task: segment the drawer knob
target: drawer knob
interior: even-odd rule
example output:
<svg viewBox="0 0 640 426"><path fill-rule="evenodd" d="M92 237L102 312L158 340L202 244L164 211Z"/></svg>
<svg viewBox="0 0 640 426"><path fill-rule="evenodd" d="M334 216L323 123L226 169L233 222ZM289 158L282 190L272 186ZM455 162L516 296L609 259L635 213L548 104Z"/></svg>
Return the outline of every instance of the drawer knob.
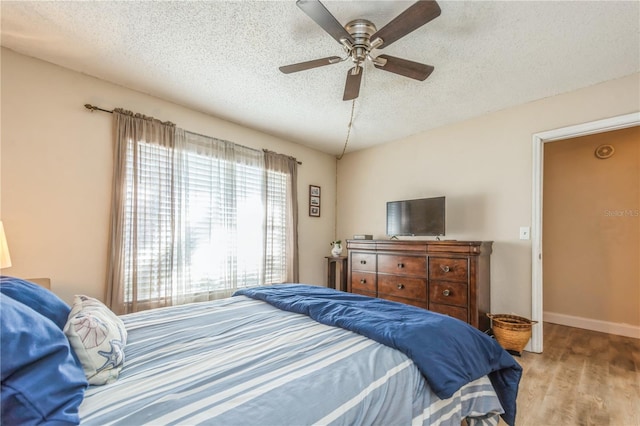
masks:
<svg viewBox="0 0 640 426"><path fill-rule="evenodd" d="M365 284L366 283L366 279L361 279L360 282L361 284Z"/></svg>
<svg viewBox="0 0 640 426"><path fill-rule="evenodd" d="M398 289L400 290L404 289L405 286L403 285L405 284L399 283L397 286Z"/></svg>
<svg viewBox="0 0 640 426"><path fill-rule="evenodd" d="M441 270L446 273L450 271L450 270L449 266L445 265L440 265Z"/></svg>
<svg viewBox="0 0 640 426"><path fill-rule="evenodd" d="M445 296L449 296L451 293L449 289L446 289L441 293Z"/></svg>
<svg viewBox="0 0 640 426"><path fill-rule="evenodd" d="M405 265L403 263L399 263L398 262L397 267L400 269L404 268Z"/></svg>
<svg viewBox="0 0 640 426"><path fill-rule="evenodd" d="M363 265L367 263L366 260L362 260L361 259L360 264L364 264Z"/></svg>

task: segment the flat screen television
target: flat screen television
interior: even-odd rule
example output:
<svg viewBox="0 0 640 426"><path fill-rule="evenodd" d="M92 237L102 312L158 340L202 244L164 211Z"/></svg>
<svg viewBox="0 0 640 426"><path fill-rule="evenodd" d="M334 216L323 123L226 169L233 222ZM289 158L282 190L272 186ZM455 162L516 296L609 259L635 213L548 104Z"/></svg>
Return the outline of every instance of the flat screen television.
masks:
<svg viewBox="0 0 640 426"><path fill-rule="evenodd" d="M387 228L386 232L388 236L441 236L445 235L445 197L436 197L419 199L387 202Z"/></svg>

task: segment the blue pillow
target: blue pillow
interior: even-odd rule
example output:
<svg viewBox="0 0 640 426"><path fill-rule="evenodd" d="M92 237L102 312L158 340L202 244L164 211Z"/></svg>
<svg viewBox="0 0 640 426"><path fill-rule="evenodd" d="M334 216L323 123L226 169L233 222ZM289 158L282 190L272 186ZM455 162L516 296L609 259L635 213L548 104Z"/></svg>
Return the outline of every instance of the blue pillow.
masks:
<svg viewBox="0 0 640 426"><path fill-rule="evenodd" d="M0 292L19 302L23 303L42 315L54 322L60 330L64 329L66 323L71 309L68 305L52 292L42 287L28 281L14 277L0 276Z"/></svg>
<svg viewBox="0 0 640 426"><path fill-rule="evenodd" d="M7 296L0 294L1 335L0 339L1 373L1 385L0 396L2 409L0 423L7 425L64 424L79 424L78 408L82 401L87 383L82 367L73 357L67 338L54 323L25 305Z"/></svg>

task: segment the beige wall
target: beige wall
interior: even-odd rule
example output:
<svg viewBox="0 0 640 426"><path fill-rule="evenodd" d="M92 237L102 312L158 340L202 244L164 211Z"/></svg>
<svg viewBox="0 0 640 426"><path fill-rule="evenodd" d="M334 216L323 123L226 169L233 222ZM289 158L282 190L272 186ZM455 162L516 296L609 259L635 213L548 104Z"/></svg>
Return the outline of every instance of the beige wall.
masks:
<svg viewBox="0 0 640 426"><path fill-rule="evenodd" d="M544 144L544 205L543 215L544 311L552 313L602 321L640 326L640 126L626 129ZM613 145L615 154L607 159L598 159L594 154L597 147L604 144Z"/></svg>
<svg viewBox="0 0 640 426"><path fill-rule="evenodd" d="M492 296L492 312L513 313L531 317L531 241L519 240L519 227L532 225L532 134L572 125L625 114L640 110L640 74L635 75L489 114L471 120L442 127L377 147L348 154L338 163L338 236L344 239L360 233L367 233L385 239L385 203L391 200L445 195L447 199L447 239L491 240L495 242L491 260Z"/></svg>
<svg viewBox="0 0 640 426"><path fill-rule="evenodd" d="M89 102L106 108L121 107L177 123L182 128L258 148L265 148L295 156L304 163L299 170L301 282L324 284L324 256L329 253L329 242L333 240L335 213L331 201L335 195L335 158L180 106L2 49L1 83L0 212L10 244L13 266L2 273L26 277L51 276L53 290L69 302L73 294L83 293L102 298L104 290L111 170L111 115L89 112L82 105ZM640 110L640 78L635 75L450 125L381 146L348 154L338 164L338 238L343 240L361 232L385 237L385 201L436 195L446 195L448 239L495 240L492 258L492 311L531 315L531 243L518 239L518 228L531 223L532 133L623 114ZM322 186L322 218L307 217L308 184Z"/></svg>
<svg viewBox="0 0 640 426"><path fill-rule="evenodd" d="M99 112L89 112L82 105L91 103L107 109L120 107L173 122L185 129L257 148L265 148L296 157L304 163L299 168L298 188L299 204L299 236L301 282L324 285L324 256L329 254L329 244L334 238L335 216L335 158L317 151L94 78L18 54L3 48L1 55L1 157L0 214L9 242L13 266L3 270L3 274L25 277L51 277L53 290L69 303L74 294L82 293L103 299L105 290L106 260L112 161L112 140L111 115ZM308 216L308 184L320 185L322 189L322 217L313 219Z"/></svg>

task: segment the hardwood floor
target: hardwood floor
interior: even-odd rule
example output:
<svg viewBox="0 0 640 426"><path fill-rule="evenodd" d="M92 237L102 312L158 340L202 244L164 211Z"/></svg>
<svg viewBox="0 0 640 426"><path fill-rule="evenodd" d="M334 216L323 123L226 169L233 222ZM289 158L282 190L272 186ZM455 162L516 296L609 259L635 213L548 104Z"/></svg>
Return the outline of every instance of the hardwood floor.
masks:
<svg viewBox="0 0 640 426"><path fill-rule="evenodd" d="M547 425L560 426L585 425L640 426L640 340L548 323L544 323L544 352L540 354L524 352L522 357L514 357L523 366L523 376L519 388L516 425L521 426L538 426Z"/></svg>

